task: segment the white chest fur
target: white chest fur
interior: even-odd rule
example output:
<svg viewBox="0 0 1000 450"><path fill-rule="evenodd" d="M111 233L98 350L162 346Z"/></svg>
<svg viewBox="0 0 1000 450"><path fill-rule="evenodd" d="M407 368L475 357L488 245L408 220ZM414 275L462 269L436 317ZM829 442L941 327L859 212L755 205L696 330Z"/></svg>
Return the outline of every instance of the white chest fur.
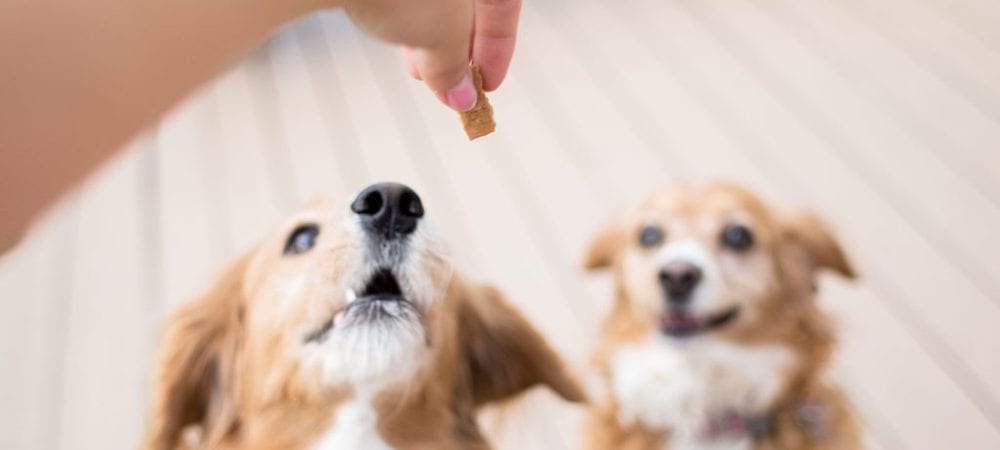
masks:
<svg viewBox="0 0 1000 450"><path fill-rule="evenodd" d="M314 450L393 450L384 441L378 433L378 415L371 405L371 399L368 395L360 398L355 398L338 408L332 426L317 443Z"/></svg>
<svg viewBox="0 0 1000 450"><path fill-rule="evenodd" d="M620 349L612 360L611 373L611 389L619 405L619 420L626 426L639 422L651 428L673 430L672 449L731 449L750 448L747 440L711 441L701 438L708 419L729 412L751 415L765 412L775 400L787 378L785 372L793 362L793 354L787 348L776 346L739 346L707 338L698 338L688 341L674 341L661 336L653 336L647 341Z"/></svg>

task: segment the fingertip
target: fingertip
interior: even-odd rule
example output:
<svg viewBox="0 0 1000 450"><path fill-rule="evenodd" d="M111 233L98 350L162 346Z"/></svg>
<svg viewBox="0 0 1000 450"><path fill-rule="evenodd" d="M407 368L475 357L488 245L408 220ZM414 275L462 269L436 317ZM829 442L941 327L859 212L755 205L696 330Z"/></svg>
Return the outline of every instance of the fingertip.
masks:
<svg viewBox="0 0 1000 450"><path fill-rule="evenodd" d="M467 41L462 41L453 48L415 49L414 58L425 83L446 105L458 111L466 111L475 105L476 95L468 58Z"/></svg>
<svg viewBox="0 0 1000 450"><path fill-rule="evenodd" d="M488 92L492 92L498 89L504 80L506 75L504 72L488 71L483 74L483 87L484 91Z"/></svg>
<svg viewBox="0 0 1000 450"><path fill-rule="evenodd" d="M460 112L471 110L476 106L478 94L472 77L471 70L467 70L461 81L455 86L447 91L445 95L446 103L453 109Z"/></svg>
<svg viewBox="0 0 1000 450"><path fill-rule="evenodd" d="M510 54L506 55L492 55L493 57L474 57L473 60L479 67L482 78L483 88L486 92L491 92L497 89L504 81L509 68L510 60Z"/></svg>
<svg viewBox="0 0 1000 450"><path fill-rule="evenodd" d="M483 88L487 91L493 91L501 85L507 73L516 44L518 23L522 0L476 0L475 32L473 39L473 59L480 66L483 78Z"/></svg>

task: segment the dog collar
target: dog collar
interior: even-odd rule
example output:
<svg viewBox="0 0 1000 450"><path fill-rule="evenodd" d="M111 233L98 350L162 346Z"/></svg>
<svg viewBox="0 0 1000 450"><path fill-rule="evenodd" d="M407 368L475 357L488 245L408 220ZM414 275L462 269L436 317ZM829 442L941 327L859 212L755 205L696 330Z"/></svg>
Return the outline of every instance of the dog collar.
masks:
<svg viewBox="0 0 1000 450"><path fill-rule="evenodd" d="M773 427L774 417L774 413L767 413L759 415L744 415L730 411L709 420L704 433L705 438L711 440L716 440L725 438L732 439L737 439L747 437L755 440L770 434Z"/></svg>
<svg viewBox="0 0 1000 450"><path fill-rule="evenodd" d="M777 413L773 411L757 415L745 415L730 411L709 420L703 435L707 440L748 438L758 440L772 434ZM799 427L814 441L823 441L827 436L827 431L825 425L829 412L827 406L820 402L804 402L797 404L793 411L793 417L795 424Z"/></svg>

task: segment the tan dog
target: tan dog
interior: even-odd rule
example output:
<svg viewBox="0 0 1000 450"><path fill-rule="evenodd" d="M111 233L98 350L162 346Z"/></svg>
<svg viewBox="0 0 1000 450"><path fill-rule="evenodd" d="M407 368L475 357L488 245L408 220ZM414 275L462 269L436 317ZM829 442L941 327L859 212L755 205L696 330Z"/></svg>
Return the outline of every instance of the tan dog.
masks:
<svg viewBox="0 0 1000 450"><path fill-rule="evenodd" d="M484 403L505 399L537 384L545 384L569 401L581 401L582 393L543 338L492 288L470 284L454 274L438 243L427 230L422 203L416 193L403 185L384 183L366 188L351 205L351 213L323 202L293 218L250 253L233 264L209 293L182 308L168 322L146 449L203 448L282 449L489 449L476 423L475 412Z"/></svg>
<svg viewBox="0 0 1000 450"><path fill-rule="evenodd" d="M615 279L615 303L604 325L596 361L607 384L609 399L592 407L588 429L589 449L858 449L859 433L852 412L842 393L822 380L834 343L829 321L817 307L814 296L817 271L827 268L852 279L855 274L828 230L812 215L778 216L754 196L737 187L719 184L702 187L680 187L656 195L603 231L590 248L585 267L592 270L610 268Z"/></svg>

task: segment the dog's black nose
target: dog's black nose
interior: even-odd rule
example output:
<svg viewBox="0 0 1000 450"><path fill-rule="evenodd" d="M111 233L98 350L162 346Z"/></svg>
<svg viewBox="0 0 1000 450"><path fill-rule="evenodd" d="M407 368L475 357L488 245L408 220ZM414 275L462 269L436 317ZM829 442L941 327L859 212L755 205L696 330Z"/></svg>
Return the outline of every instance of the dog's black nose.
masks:
<svg viewBox="0 0 1000 450"><path fill-rule="evenodd" d="M695 289L702 277L702 272L700 268L692 264L683 262L675 262L666 265L661 270L659 274L659 280L668 297L671 302L684 302L688 300L691 292Z"/></svg>
<svg viewBox="0 0 1000 450"><path fill-rule="evenodd" d="M423 217L424 211L422 203L418 195L411 189L404 185L396 183L378 183L370 186L361 191L351 205L351 210L359 216L361 223L368 231L377 233L391 239L412 233L416 229L419 219Z"/></svg>

